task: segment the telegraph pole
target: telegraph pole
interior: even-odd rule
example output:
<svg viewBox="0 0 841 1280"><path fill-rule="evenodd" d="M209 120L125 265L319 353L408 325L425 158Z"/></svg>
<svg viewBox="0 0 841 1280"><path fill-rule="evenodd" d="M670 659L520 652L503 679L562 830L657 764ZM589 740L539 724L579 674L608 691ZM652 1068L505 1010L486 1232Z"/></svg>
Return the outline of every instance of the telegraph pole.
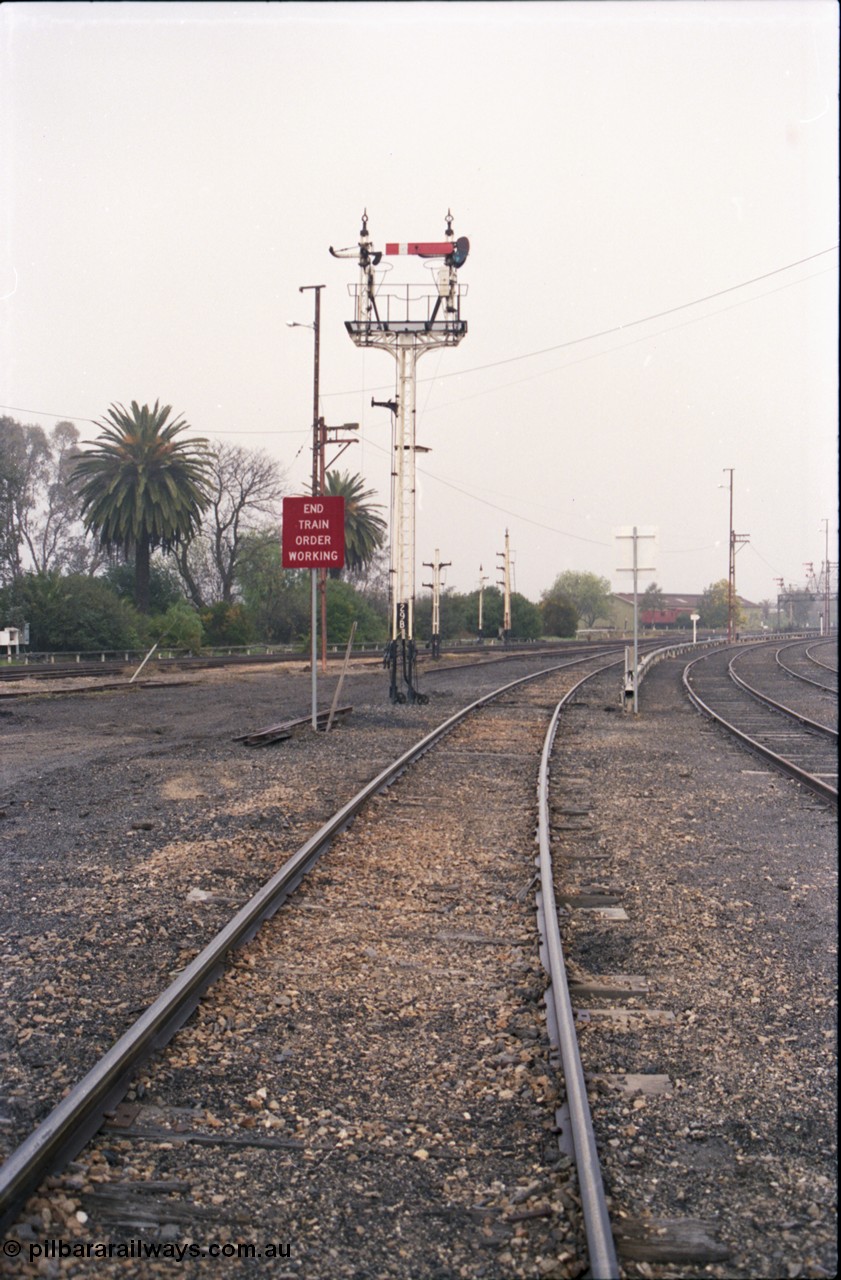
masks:
<svg viewBox="0 0 841 1280"><path fill-rule="evenodd" d="M497 566L498 570L502 572L502 578L498 580L498 585L503 586L503 639L504 643L508 642L511 630L511 586L509 532L506 528L504 543L504 551L497 554L497 558L502 560L502 564Z"/></svg>
<svg viewBox="0 0 841 1280"><path fill-rule="evenodd" d="M723 468L724 473L729 473L729 560L728 583L728 614L727 633L728 643L732 643L734 636L734 618L736 603L736 555L738 546L747 543L750 535L744 534L735 534L733 524L733 482L734 468Z"/></svg>
<svg viewBox="0 0 841 1280"><path fill-rule="evenodd" d="M313 419L312 497L318 496L320 475L319 460L321 456L320 440L321 436L321 421L319 413L320 316L320 293L324 285L299 287L299 292L314 291L315 303L314 312ZM318 621L317 598L319 569L311 569L311 706L312 728L317 731L317 637Z"/></svg>
<svg viewBox="0 0 841 1280"><path fill-rule="evenodd" d="M440 562L438 549L435 549L435 562L424 562L424 567L430 567L433 571L433 583L422 583L423 586L431 588L433 592L432 605L432 623L431 652L433 659L440 658L441 646L440 623L440 572L442 568L451 566L451 562Z"/></svg>

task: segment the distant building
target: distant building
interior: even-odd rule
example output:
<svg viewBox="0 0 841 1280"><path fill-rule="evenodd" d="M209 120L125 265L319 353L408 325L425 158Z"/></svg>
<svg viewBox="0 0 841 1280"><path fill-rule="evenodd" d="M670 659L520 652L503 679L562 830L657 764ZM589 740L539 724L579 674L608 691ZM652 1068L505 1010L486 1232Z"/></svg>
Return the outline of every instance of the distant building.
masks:
<svg viewBox="0 0 841 1280"><path fill-rule="evenodd" d="M639 608L639 626L646 629L673 629L681 615L685 617L698 612L703 597L701 593L671 593L661 592L663 608L655 610ZM633 628L634 602L633 592L618 592L611 595L614 615L614 625L620 632L631 632ZM737 595L743 625L746 630L761 629L763 611L761 606ZM641 592L638 598L638 605L642 598Z"/></svg>

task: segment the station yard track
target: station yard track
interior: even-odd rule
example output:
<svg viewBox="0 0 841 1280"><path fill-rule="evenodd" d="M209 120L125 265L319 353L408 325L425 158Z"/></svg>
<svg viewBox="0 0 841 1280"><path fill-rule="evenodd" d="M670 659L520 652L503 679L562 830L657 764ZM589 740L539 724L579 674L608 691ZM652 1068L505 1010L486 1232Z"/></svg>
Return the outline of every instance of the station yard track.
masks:
<svg viewBox="0 0 841 1280"><path fill-rule="evenodd" d="M192 675L206 671L252 671L256 673L271 667L308 667L309 659L301 653L267 651L261 653L202 656L158 657L145 669L138 660L132 663L114 658L97 661L66 660L60 654L33 661L0 664L0 699L42 695L53 687L63 686L62 692L110 691L128 687L147 688L178 679L182 683ZM548 645L517 643L503 645L445 646L440 659L432 660L424 650L418 655L418 672L421 685L432 675L473 666L510 663L522 658L563 661L597 652L625 652L626 639L604 643L572 641ZM357 668L377 669L383 665L383 652L363 650L352 655L351 664ZM342 655L334 651L328 659L328 669L341 665ZM659 640L642 641L641 652L658 645ZM146 673L138 679L141 669Z"/></svg>
<svg viewBox="0 0 841 1280"><path fill-rule="evenodd" d="M591 663L504 694L479 710L371 800L300 884L292 903L239 951L179 1034L130 1081L127 1096L86 1149L32 1195L19 1224L23 1246L47 1236L169 1247L169 1261L98 1262L97 1275L171 1276L175 1248L196 1248L179 1273L250 1275L259 1261L200 1257L209 1241L253 1250L273 1240L284 1258L270 1272L283 1277L571 1277L584 1275L589 1252L597 1276L615 1275L613 1260L588 1238L583 1175L573 1176L570 1154L587 1140L570 1136L573 1068L556 1060L552 1007L566 980L555 975L548 988L534 950L532 826L538 759L552 708ZM709 1045L693 1055L688 1038L704 1025L669 976L671 1014L651 1009L640 979L606 974L621 936L638 937L646 957L659 951L639 909L636 924L610 921L620 890L603 860L611 849L626 861L625 904L637 903L635 881L657 869L673 835L663 798L698 790L662 743L651 763L640 756L641 733L661 738L655 721L619 714L616 671L586 684L569 709L576 738L561 717L561 762L553 763L548 828L567 853L554 875L565 939L577 944L569 991L589 1043L584 1084L598 1108L599 1152L606 1151L624 1275L643 1277L829 1275L819 1232L802 1268L792 1263L791 1228L821 1215L828 1183L809 1188L810 1214L799 1209L802 1166L791 1151L776 1172L776 1136L802 1114L788 1084L773 1093L789 1100L783 1117L771 1116L762 1155L788 1202L763 1229L764 1204L742 1179L721 1204L711 1161L720 1151L706 1086ZM82 965L131 956L135 934L153 951L156 922L177 931L152 883L182 900L190 882L210 889L191 917L223 911L234 847L253 862L279 813L265 788L253 814L244 778L236 791L236 832L219 831L224 805L214 805L211 827L191 844L135 832L148 847L131 879L143 892L143 913L114 939L84 927ZM71 1056L72 1037L52 1046L45 1025L67 987L57 935L47 925L24 961L40 971L35 999L13 1019L35 1066ZM691 891L660 943L680 961L684 931L727 906ZM362 755L379 770L376 736L358 726L335 733L329 749L348 766ZM658 1017L689 1061L674 1063L671 1092L655 1100L647 1092L658 1080ZM292 779L324 754L327 739L313 735L279 750L276 768ZM756 1224L751 1256L740 1265L736 1240L718 1244L717 1213ZM88 970L86 999L67 1011L91 1033L101 993L120 982L118 965L102 987ZM369 705L363 719L409 728L433 720L432 709L385 708L381 718ZM676 1182L698 1190L699 1212L648 1207ZM146 772L170 789L183 748L172 742L175 756L150 752ZM103 875L99 918L120 905L120 875ZM152 711L202 697L201 687L190 693L148 691ZM726 876L739 813L730 813L714 879ZM673 898L679 834L655 898ZM645 846L648 830L659 853L647 871L622 843ZM603 768L579 736L585 721L608 749ZM139 999L131 964L124 971L124 1010ZM755 1114L731 1132L761 1138L764 1122ZM710 1082L718 1100L730 1043ZM538 894L544 916L555 917L544 878ZM272 751L249 756L252 770L268 769ZM809 1083L818 1088L822 1059L810 1057ZM29 702L17 713L25 724L41 713ZM705 1160L684 1173L686 1147ZM688 973L697 973L698 941L692 941ZM476 670L470 678L490 688L491 673ZM210 763L196 760L211 795ZM700 1091L687 1093L686 1080L699 1073ZM806 845L799 845L798 870L804 879ZM674 1128L656 1138L655 1117ZM621 759L609 746L627 739ZM113 997L104 1022L115 1023ZM124 700L106 695L111 712ZM56 774L44 783L56 795Z"/></svg>
<svg viewBox="0 0 841 1280"><path fill-rule="evenodd" d="M554 1122L543 1106L557 1088L534 1030L525 1030L525 1051L507 1040L500 1056L518 1089L497 1089L485 1053L464 1069L446 1039L462 1039L472 1018L471 1053L513 1020L504 988L519 969L530 989L521 916L528 865L511 858L510 842L529 845L528 801L552 700L569 692L586 671L617 660L590 656L505 686L458 713L378 775L310 839L195 959L3 1166L2 1203L7 1220L48 1173L71 1159L136 1080L141 1063L180 1027L223 968L228 953L246 943L353 820L358 820L333 858L345 856L346 897L330 910L328 941L316 940L300 894L272 944L261 935L219 987L259 966L261 989L252 1006L273 1016L248 1020L265 1024L297 1005L303 990L333 1026L296 1053L309 1073L320 1058L320 1124L314 1145L307 1120L287 1138L295 1091L285 1083L270 1100L266 1084L232 1106L228 1098L190 1117L190 1137L181 1139L186 1126L159 1124L150 1142L168 1152L174 1143L284 1154L291 1183L307 1172L307 1197L314 1196L312 1170L328 1158L376 1163L386 1147L386 1165L400 1164L407 1185L418 1181L417 1203L434 1206L446 1184L445 1207L412 1209L461 1224L446 1248L469 1252L490 1233L495 1248L531 1223L531 1235L551 1224L558 1259L559 1276L581 1251L576 1237L579 1201L558 1161L547 1164L548 1179L511 1202L477 1208L469 1167L485 1162L484 1183L507 1185L523 1151L517 1131L552 1129ZM200 1092L212 1092L214 1074L232 1083L227 1025L213 1002L239 1000L213 992L199 1008L201 1054L210 1075ZM584 1212L588 1238L601 1275L618 1275L604 1207L590 1208L598 1189L597 1162L585 1162ZM370 1121L359 1097L347 1097L354 1063L374 1054L385 1077L397 1058L401 1077L391 1106L385 1083ZM199 1065L189 1026L173 1044L155 1078ZM172 1178L147 1176L134 1194L123 1184L122 1226L144 1217L136 1201L152 1188L175 1189ZM448 1104L434 1125L426 1096L436 1075L449 1080ZM436 794L437 825L425 810L422 829L415 828L412 809L424 803L405 794L416 787ZM393 782L441 742L422 770L433 773L424 783L413 772L393 791ZM268 987L263 965L270 947L289 950L288 930L300 936L291 946L292 965L270 953ZM359 841L376 864L372 877L356 865ZM173 1203L159 1198L151 1211L172 1226ZM116 1131L143 1142L145 1130L129 1124ZM540 1189L540 1208L515 1209ZM150 1083L132 1089L133 1101L162 1085ZM241 1134L259 1120L262 1143ZM384 1262L374 1275L405 1275L399 1262L392 1272ZM288 1073L271 1067L259 1074L266 1082ZM277 998L277 970L284 971L286 993ZM472 1204L459 1204L458 1187L472 1191ZM379 796L380 815L361 820L364 806L376 809ZM496 814L504 812L508 830L498 833ZM293 1198L285 1210L291 1216L304 1211ZM416 1092L414 1104L405 1103L406 1087ZM380 1214L382 1192L370 1191ZM582 1123L580 1090L575 1129ZM187 1220L205 1217L196 1205Z"/></svg>
<svg viewBox="0 0 841 1280"><path fill-rule="evenodd" d="M712 651L690 662L684 670L684 684L691 701L747 747L837 806L838 753L837 696L790 679L777 661L778 642L766 642L758 645Z"/></svg>

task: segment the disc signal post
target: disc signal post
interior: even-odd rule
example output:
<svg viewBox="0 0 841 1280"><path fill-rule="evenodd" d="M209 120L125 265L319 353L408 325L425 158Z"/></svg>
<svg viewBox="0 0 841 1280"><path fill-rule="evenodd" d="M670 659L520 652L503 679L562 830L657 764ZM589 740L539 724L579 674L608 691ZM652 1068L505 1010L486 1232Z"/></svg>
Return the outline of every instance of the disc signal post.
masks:
<svg viewBox="0 0 841 1280"><path fill-rule="evenodd" d="M484 586L489 580L487 576L483 574L483 567L480 563L479 587L478 596L478 640L481 645L484 639L483 618L483 604Z"/></svg>
<svg viewBox="0 0 841 1280"><path fill-rule="evenodd" d="M503 588L503 614L502 637L505 644L509 641L511 630L511 581L509 532L506 528L504 543L504 551L496 554L502 563L497 566L502 575L497 584Z"/></svg>
<svg viewBox="0 0 841 1280"><path fill-rule="evenodd" d="M448 211L444 239L437 241L386 242L385 251L375 250L369 234L367 210L363 214L358 246L329 252L336 258L356 258L359 268L358 283L348 287L354 302L354 317L345 324L350 338L358 347L382 349L394 358L396 367L396 393L393 401L381 402L392 411L392 476L390 518L390 578L391 636L384 661L390 670L390 697L393 702L425 702L427 698L418 691L414 634L416 462L416 371L418 359L429 350L458 345L468 330L461 316L461 300L468 287L458 282L458 271L468 257L469 240L454 237L452 216ZM396 256L414 256L426 261L434 276L430 285L384 283L389 264L382 259Z"/></svg>
<svg viewBox="0 0 841 1280"><path fill-rule="evenodd" d="M625 655L625 671L623 681L623 707L626 711L632 709L634 714L638 714L639 706L638 697L639 675L639 627L638 584L639 574L643 572L654 572L656 567L652 564L643 567L639 562L639 541L644 540L653 541L656 537L656 530L635 527L619 530L616 535L619 541L628 541L631 545L631 565L619 567L616 572L630 572L633 576L633 658L631 662L627 649Z"/></svg>
<svg viewBox="0 0 841 1280"><path fill-rule="evenodd" d="M433 569L433 582L421 584L431 589L433 593L432 600L432 619L431 656L435 659L440 658L441 650L440 617L441 568L450 567L452 562L441 562L439 558L440 550L436 549L434 562L424 562L424 566Z"/></svg>

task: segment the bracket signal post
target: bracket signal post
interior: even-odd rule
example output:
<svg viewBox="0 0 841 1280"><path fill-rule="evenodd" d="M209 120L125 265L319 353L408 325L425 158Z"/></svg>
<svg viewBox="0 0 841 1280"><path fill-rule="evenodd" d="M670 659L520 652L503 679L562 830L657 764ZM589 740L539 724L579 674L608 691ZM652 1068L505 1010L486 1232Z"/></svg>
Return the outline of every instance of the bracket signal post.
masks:
<svg viewBox="0 0 841 1280"><path fill-rule="evenodd" d="M424 566L433 569L433 582L421 584L432 589L433 594L432 599L431 655L435 660L441 657L440 611L441 568L450 567L452 562L441 562L439 558L440 550L436 549L434 562L424 562Z"/></svg>
<svg viewBox="0 0 841 1280"><path fill-rule="evenodd" d="M416 417L416 369L419 358L430 350L458 345L467 332L467 323L461 319L460 304L467 287L458 283L458 270L468 257L469 243L466 238L454 238L451 213L447 215L445 237L442 241L387 242L384 251L374 250L368 230L368 212L363 213L358 246L345 250L329 249L333 257L358 259L359 283L348 288L355 301L353 320L346 321L346 330L356 346L385 350L396 362L396 394L393 402L387 402L392 411L392 474L390 520L390 568L391 636L385 659L391 672L390 697L393 702L426 702L417 687L414 630L415 567ZM433 273L432 285L385 284L387 265L381 267L383 257L408 255L426 259Z"/></svg>

